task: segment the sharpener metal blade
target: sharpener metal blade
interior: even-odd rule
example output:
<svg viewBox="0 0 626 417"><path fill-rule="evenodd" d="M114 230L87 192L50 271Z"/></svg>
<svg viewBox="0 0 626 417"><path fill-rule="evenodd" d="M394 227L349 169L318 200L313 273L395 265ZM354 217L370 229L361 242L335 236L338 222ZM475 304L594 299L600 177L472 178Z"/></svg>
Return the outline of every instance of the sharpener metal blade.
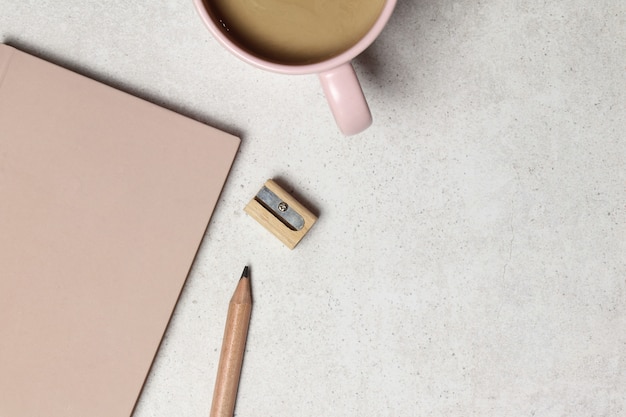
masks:
<svg viewBox="0 0 626 417"><path fill-rule="evenodd" d="M304 226L304 218L264 185L254 198L265 207L286 226L295 231L301 230Z"/></svg>

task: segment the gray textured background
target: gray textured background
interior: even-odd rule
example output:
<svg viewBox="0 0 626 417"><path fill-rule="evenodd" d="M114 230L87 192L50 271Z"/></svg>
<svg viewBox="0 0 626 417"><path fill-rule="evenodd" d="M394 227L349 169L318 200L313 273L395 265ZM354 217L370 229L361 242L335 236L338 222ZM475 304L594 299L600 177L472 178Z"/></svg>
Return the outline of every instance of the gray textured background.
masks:
<svg viewBox="0 0 626 417"><path fill-rule="evenodd" d="M626 104L626 1L399 1L391 22L376 43L354 61L375 118L374 125L362 135L346 138L338 133L315 76L284 76L257 70L231 56L205 30L190 1L28 1L0 0L0 40L242 137L241 149L138 407L135 416L208 416L227 303L243 265L251 265L255 303L236 416L626 416ZM297 249L291 252L241 211L263 182L278 177L321 217Z"/></svg>

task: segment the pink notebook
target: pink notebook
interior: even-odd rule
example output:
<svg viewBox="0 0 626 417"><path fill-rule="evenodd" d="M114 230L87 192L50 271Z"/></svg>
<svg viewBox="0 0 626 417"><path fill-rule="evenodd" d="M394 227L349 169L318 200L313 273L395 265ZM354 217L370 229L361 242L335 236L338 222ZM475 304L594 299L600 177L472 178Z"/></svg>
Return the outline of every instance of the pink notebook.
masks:
<svg viewBox="0 0 626 417"><path fill-rule="evenodd" d="M5 45L0 45L0 417L126 417L131 415L240 143L238 138L122 92Z"/></svg>

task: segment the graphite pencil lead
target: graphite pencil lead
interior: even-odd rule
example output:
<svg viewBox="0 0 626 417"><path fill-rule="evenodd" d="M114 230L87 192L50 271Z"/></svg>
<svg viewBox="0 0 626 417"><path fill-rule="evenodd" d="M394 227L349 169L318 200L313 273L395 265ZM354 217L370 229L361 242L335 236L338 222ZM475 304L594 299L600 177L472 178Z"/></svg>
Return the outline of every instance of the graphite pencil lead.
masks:
<svg viewBox="0 0 626 417"><path fill-rule="evenodd" d="M241 278L249 278L249 268L250 267L246 266L245 267L242 274Z"/></svg>

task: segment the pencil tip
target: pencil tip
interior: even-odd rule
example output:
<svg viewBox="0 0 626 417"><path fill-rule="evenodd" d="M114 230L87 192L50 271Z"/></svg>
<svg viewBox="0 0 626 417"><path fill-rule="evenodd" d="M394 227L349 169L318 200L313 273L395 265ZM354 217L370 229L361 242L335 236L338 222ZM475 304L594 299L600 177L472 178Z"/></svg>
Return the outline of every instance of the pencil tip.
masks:
<svg viewBox="0 0 626 417"><path fill-rule="evenodd" d="M250 267L246 266L245 267L242 274L241 278L249 278L249 268Z"/></svg>

